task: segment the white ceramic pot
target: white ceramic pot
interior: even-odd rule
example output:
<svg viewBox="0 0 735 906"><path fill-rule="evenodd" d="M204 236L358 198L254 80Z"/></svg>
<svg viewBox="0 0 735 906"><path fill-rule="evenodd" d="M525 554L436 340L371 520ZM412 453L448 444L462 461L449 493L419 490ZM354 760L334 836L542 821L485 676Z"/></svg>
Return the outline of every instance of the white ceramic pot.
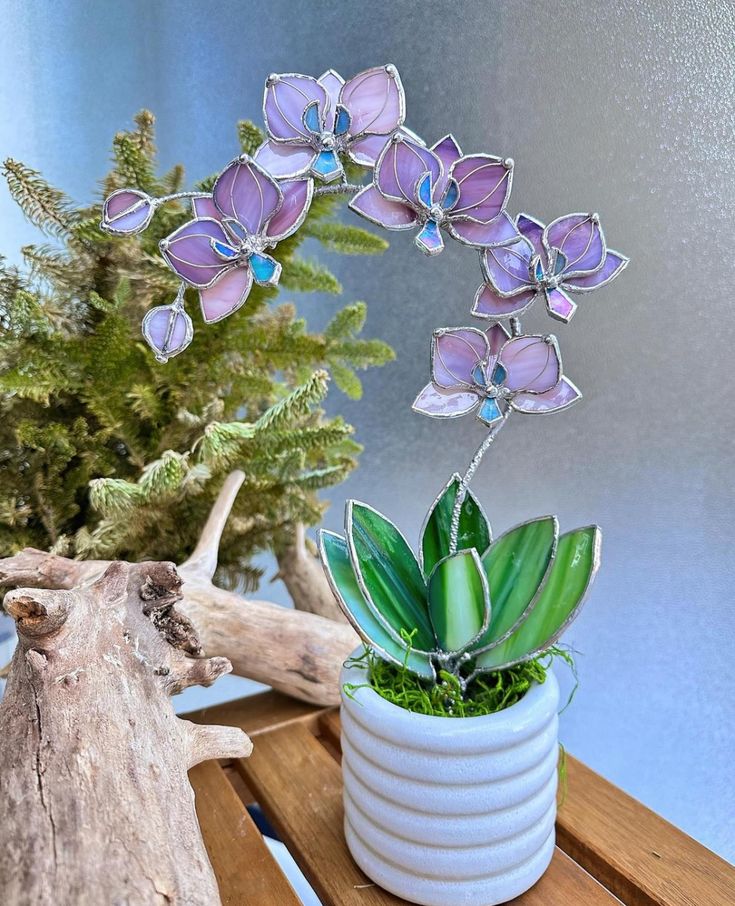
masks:
<svg viewBox="0 0 735 906"><path fill-rule="evenodd" d="M470 718L447 718L414 714L392 704L367 687L355 689L351 698L342 691L341 712L346 842L356 862L371 879L385 889L421 906L494 906L520 895L536 883L548 866L554 851L557 779L559 687L551 671L542 685L533 685L520 702L497 714ZM340 684L365 684L366 672L358 666L345 666Z"/></svg>

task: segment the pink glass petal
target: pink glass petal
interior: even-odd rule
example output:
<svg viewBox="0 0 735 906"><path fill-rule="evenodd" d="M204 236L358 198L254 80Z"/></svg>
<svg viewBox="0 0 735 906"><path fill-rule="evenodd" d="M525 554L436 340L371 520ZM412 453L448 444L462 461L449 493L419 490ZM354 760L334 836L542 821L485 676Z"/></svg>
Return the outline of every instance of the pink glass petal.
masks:
<svg viewBox="0 0 735 906"><path fill-rule="evenodd" d="M319 102L319 110L323 113L326 107L327 95L325 88L312 77L298 74L272 75L266 83L264 106L264 113L267 130L271 138L283 141L308 139L310 134L302 122L302 115L309 103L315 101Z"/></svg>
<svg viewBox="0 0 735 906"><path fill-rule="evenodd" d="M194 215L197 218L212 218L220 221L222 216L220 212L217 208L211 196L204 196L197 198L192 198L191 202Z"/></svg>
<svg viewBox="0 0 735 906"><path fill-rule="evenodd" d="M415 400L412 407L417 412L434 417L447 418L452 418L464 415L472 411L479 402L479 396L473 392L462 392L442 390L431 383L421 391Z"/></svg>
<svg viewBox="0 0 735 906"><path fill-rule="evenodd" d="M142 328L144 337L156 354L156 358L164 362L183 351L190 344L193 334L192 322L186 312L173 306L166 305L154 308L147 313L143 321Z"/></svg>
<svg viewBox="0 0 735 906"><path fill-rule="evenodd" d="M591 275L574 277L569 281L565 280L562 286L571 291L586 292L607 284L617 277L625 268L629 262L628 258L612 250L608 250L602 267Z"/></svg>
<svg viewBox="0 0 735 906"><path fill-rule="evenodd" d="M486 279L499 294L507 296L527 291L530 285L529 268L533 252L527 240L521 238L505 246L494 248L490 248L481 254L481 265Z"/></svg>
<svg viewBox="0 0 735 906"><path fill-rule="evenodd" d="M284 181L279 184L283 195L283 204L269 222L264 235L275 241L279 241L295 232L302 223L310 206L313 194L313 181L309 179L299 179L301 180Z"/></svg>
<svg viewBox="0 0 735 906"><path fill-rule="evenodd" d="M565 216L554 221L546 228L545 235L549 247L559 248L566 257L565 273L569 274L583 272L588 273L597 269L602 265L605 254L605 244L603 235L595 215L580 213Z"/></svg>
<svg viewBox="0 0 735 906"><path fill-rule="evenodd" d="M131 234L139 232L146 228L153 214L153 206L150 198L145 192L129 189L123 189L113 193L105 200L103 208L103 216L101 226L109 232L117 234Z"/></svg>
<svg viewBox="0 0 735 906"><path fill-rule="evenodd" d="M544 263L546 263L546 251L542 239L545 227L540 221L528 215L521 213L516 217L516 224L518 231L530 241L535 254L542 256Z"/></svg>
<svg viewBox="0 0 735 906"><path fill-rule="evenodd" d="M349 134L355 136L365 133L388 135L402 124L404 117L404 97L402 84L396 68L392 65L369 68L350 79L344 84L339 102L348 109L351 117Z"/></svg>
<svg viewBox="0 0 735 906"><path fill-rule="evenodd" d="M435 198L441 199L446 187L450 170L452 166L461 156L461 150L453 135L449 134L433 145L431 149L439 158L442 162L443 166L443 173L441 178L435 188Z"/></svg>
<svg viewBox="0 0 735 906"><path fill-rule="evenodd" d="M478 223L472 220L466 220L461 218L453 219L452 212L449 216L448 230L454 238L465 244L483 248L490 248L512 243L519 237L512 220L506 212L502 212L493 220L488 223Z"/></svg>
<svg viewBox="0 0 735 906"><path fill-rule="evenodd" d="M524 335L507 340L499 354L499 360L505 367L508 373L504 386L514 392L522 391L545 392L556 386L561 376L561 364L556 343L553 337L548 338L534 335Z"/></svg>
<svg viewBox="0 0 735 906"><path fill-rule="evenodd" d="M242 306L246 300L252 285L252 274L249 267L238 266L230 269L211 287L200 290L200 301L203 318L209 324L223 319Z"/></svg>
<svg viewBox="0 0 735 906"><path fill-rule="evenodd" d="M277 183L254 162L243 156L230 163L218 177L213 188L213 199L220 212L226 217L235 219L252 234L258 233L280 207L282 200L282 195Z"/></svg>
<svg viewBox="0 0 735 906"><path fill-rule="evenodd" d="M412 208L402 203L388 200L382 196L375 186L368 185L353 197L349 204L350 209L373 222L388 229L397 230L411 228L417 223L417 214Z"/></svg>
<svg viewBox="0 0 735 906"><path fill-rule="evenodd" d="M495 218L505 207L512 183L512 168L505 166L503 162L489 155L478 154L464 157L455 162L450 175L455 179L459 188L459 198L451 213L452 217L462 214L471 217L480 222L486 223Z"/></svg>
<svg viewBox="0 0 735 906"><path fill-rule="evenodd" d="M172 269L184 280L194 286L204 287L212 283L229 265L220 258L212 247L211 239L227 244L231 241L218 221L204 218L193 220L183 225L160 244L161 254Z"/></svg>
<svg viewBox="0 0 735 906"><path fill-rule="evenodd" d="M487 339L491 358L495 359L499 355L500 351L510 336L504 327L500 324L496 324L485 330L485 335Z"/></svg>
<svg viewBox="0 0 735 906"><path fill-rule="evenodd" d="M551 290L545 290L548 313L553 317L565 323L570 321L577 309L577 305L562 289L556 288Z"/></svg>
<svg viewBox="0 0 735 906"><path fill-rule="evenodd" d="M432 378L434 383L444 389L471 387L475 385L473 371L478 364L487 358L489 352L488 339L482 331L470 327L435 332L432 342Z"/></svg>
<svg viewBox="0 0 735 906"><path fill-rule="evenodd" d="M388 144L382 153L376 166L375 183L381 193L390 200L399 201L406 201L411 205L415 204L415 188L420 177L426 172L430 172L432 187L436 184L442 172L442 166L439 158L428 149L411 140L399 137Z"/></svg>
<svg viewBox="0 0 735 906"><path fill-rule="evenodd" d="M321 75L317 81L326 91L328 102L328 107L325 111L323 119L326 128L331 130L333 127L336 108L344 83L344 79L334 70L330 69Z"/></svg>
<svg viewBox="0 0 735 906"><path fill-rule="evenodd" d="M542 394L520 393L515 396L512 401L512 407L517 410L528 414L537 414L562 410L570 406L581 398L582 394L568 378L562 377L556 386Z"/></svg>
<svg viewBox="0 0 735 906"><path fill-rule="evenodd" d="M507 298L499 296L492 287L486 284L482 284L476 294L472 309L472 314L477 317L494 319L505 318L519 314L532 304L537 294L532 290Z"/></svg>
<svg viewBox="0 0 735 906"><path fill-rule="evenodd" d="M254 160L267 172L277 179L299 177L308 173L317 155L316 150L309 145L281 144L267 140L255 153Z"/></svg>
<svg viewBox="0 0 735 906"><path fill-rule="evenodd" d="M348 154L354 162L364 166L374 167L378 158L386 145L391 139L383 135L370 135L350 142L348 149Z"/></svg>

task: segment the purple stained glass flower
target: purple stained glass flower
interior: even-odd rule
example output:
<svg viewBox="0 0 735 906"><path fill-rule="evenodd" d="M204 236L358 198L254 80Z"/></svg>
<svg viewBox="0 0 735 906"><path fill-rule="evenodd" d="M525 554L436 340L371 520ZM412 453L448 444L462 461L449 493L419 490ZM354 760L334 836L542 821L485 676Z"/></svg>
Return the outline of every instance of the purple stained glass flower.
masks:
<svg viewBox="0 0 735 906"><path fill-rule="evenodd" d="M349 205L355 212L388 229L397 230L421 227L415 242L426 255L437 255L443 248L442 228L462 243L477 247L504 245L519 238L517 230L505 209L511 189L513 161L484 154L463 155L454 137L449 134L430 148L398 132L382 152L376 164L373 182L354 196Z"/></svg>
<svg viewBox="0 0 735 906"><path fill-rule="evenodd" d="M537 220L525 214L519 214L515 222L520 235L516 241L501 248L489 249L481 254L481 262L486 281L478 290L472 311L475 316L496 319L516 315L528 308L539 295L544 295L549 315L566 323L574 316L577 306L567 293L587 292L609 283L627 266L629 259L607 247L597 214L577 213L558 218L546 227Z"/></svg>
<svg viewBox="0 0 735 906"><path fill-rule="evenodd" d="M555 412L566 408L581 398L580 392L571 381L562 374L562 365L556 338L552 336L526 335L510 337L501 324L495 324L484 332L475 328L442 329L435 332L432 341L432 380L419 394L413 404L414 411L438 418L455 418L475 410L478 418L488 426L493 426L506 417L511 410L529 414Z"/></svg>
<svg viewBox="0 0 735 906"><path fill-rule="evenodd" d="M132 235L143 231L148 226L155 210L155 202L147 193L134 189L121 189L112 193L106 199L103 206L103 213L100 228L110 233L118 235Z"/></svg>
<svg viewBox="0 0 735 906"><path fill-rule="evenodd" d="M142 328L143 335L146 341L153 350L158 361L164 363L187 348L193 337L193 326L190 318L183 308L183 300L179 300L170 305L159 306L150 310L146 315L143 321Z"/></svg>
<svg viewBox="0 0 735 906"><path fill-rule="evenodd" d="M282 266L264 251L297 230L305 218L312 199L313 183L311 178L277 182L247 155L243 155L230 163L217 178L211 195L193 198L194 218L159 243L163 257L178 276L188 284L199 289L203 319L209 323L223 319L240 307L246 300L253 282L265 286L277 285Z"/></svg>
<svg viewBox="0 0 735 906"><path fill-rule="evenodd" d="M372 167L390 135L403 124L405 116L405 96L396 67L390 64L365 70L347 81L331 69L318 78L292 73L271 75L266 83L263 108L268 140L255 152L255 160L276 178L293 178L310 173L321 180L331 181L342 176L344 170L338 156L343 153L356 163Z"/></svg>

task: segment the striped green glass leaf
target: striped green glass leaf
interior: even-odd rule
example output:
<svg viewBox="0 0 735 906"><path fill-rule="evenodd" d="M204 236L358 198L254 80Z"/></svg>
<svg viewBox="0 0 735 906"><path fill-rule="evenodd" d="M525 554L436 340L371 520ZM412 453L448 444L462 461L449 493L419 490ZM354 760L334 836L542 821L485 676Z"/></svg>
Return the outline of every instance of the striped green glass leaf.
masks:
<svg viewBox="0 0 735 906"><path fill-rule="evenodd" d="M496 647L479 655L475 663L475 670L484 671L502 669L537 655L553 645L577 615L599 566L601 542L601 532L598 526L590 526L567 533L559 538L556 556L550 573L534 607L525 621L507 640Z"/></svg>
<svg viewBox="0 0 735 906"><path fill-rule="evenodd" d="M490 603L486 577L479 555L475 549L463 551L439 561L430 577L428 588L429 612L439 646L444 651L451 652L464 650L486 627L490 616Z"/></svg>
<svg viewBox="0 0 735 906"><path fill-rule="evenodd" d="M460 476L456 473L444 488L432 506L423 528L421 544L422 562L424 574L428 578L438 561L450 554L450 531L453 508L460 483ZM485 515L479 503L472 493L468 490L460 512L457 549L461 550L475 548L480 555L484 554L491 541L491 530Z"/></svg>
<svg viewBox="0 0 735 906"><path fill-rule="evenodd" d="M478 651L494 644L511 634L533 603L555 557L558 535L558 522L553 515L527 522L508 531L495 541L482 559L487 576L492 606L492 619L486 631L473 648Z"/></svg>
<svg viewBox="0 0 735 906"><path fill-rule="evenodd" d="M427 609L426 586L415 556L399 531L389 520L365 504L349 500L346 512L346 537L352 562L359 585L368 600L397 633L416 631L413 640L413 647L419 650L432 651L436 645Z"/></svg>
<svg viewBox="0 0 735 906"><path fill-rule="evenodd" d="M376 650L383 658L405 666L412 672L425 679L434 680L435 674L429 657L411 650L384 626L360 590L350 559L346 541L338 535L322 530L319 534L319 549L322 563L331 588L343 612L364 642Z"/></svg>

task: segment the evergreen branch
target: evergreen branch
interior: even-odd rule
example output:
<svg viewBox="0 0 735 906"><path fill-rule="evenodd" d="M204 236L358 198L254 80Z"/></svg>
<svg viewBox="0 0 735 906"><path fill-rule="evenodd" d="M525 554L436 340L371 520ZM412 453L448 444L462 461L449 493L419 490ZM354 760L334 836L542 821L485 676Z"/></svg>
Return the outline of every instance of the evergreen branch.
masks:
<svg viewBox="0 0 735 906"><path fill-rule="evenodd" d="M318 222L311 223L307 221L302 228L303 233L316 239L329 250L348 255L366 255L379 254L385 251L389 246L388 242L380 236L358 227L334 222Z"/></svg>
<svg viewBox="0 0 735 906"><path fill-rule="evenodd" d="M3 171L12 197L20 207L25 217L45 233L61 237L67 236L79 218L70 200L63 192L53 187L36 171L8 157L4 162Z"/></svg>
<svg viewBox="0 0 735 906"><path fill-rule="evenodd" d="M284 288L299 292L324 292L334 294L339 294L343 291L341 285L335 276L325 267L318 263L295 257L284 266L280 283Z"/></svg>
<svg viewBox="0 0 735 906"><path fill-rule="evenodd" d="M100 478L90 482L89 489L91 506L104 516L122 516L126 515L143 501L144 493L139 485L122 479Z"/></svg>
<svg viewBox="0 0 735 906"><path fill-rule="evenodd" d="M238 138L243 153L252 156L258 148L265 140L265 135L263 131L250 120L240 120L237 125Z"/></svg>
<svg viewBox="0 0 735 906"><path fill-rule="evenodd" d="M347 396L352 399L361 399L363 391L362 382L354 370L344 365L335 362L331 364L331 373L338 388Z"/></svg>
<svg viewBox="0 0 735 906"><path fill-rule="evenodd" d="M326 371L320 370L314 372L308 380L266 411L258 420L255 426L258 431L272 430L285 427L308 414L312 407L322 402L327 393L329 377Z"/></svg>
<svg viewBox="0 0 735 906"><path fill-rule="evenodd" d="M356 335L363 329L367 313L367 305L363 302L356 302L345 307L334 316L327 326L324 336L329 340L342 339Z"/></svg>

